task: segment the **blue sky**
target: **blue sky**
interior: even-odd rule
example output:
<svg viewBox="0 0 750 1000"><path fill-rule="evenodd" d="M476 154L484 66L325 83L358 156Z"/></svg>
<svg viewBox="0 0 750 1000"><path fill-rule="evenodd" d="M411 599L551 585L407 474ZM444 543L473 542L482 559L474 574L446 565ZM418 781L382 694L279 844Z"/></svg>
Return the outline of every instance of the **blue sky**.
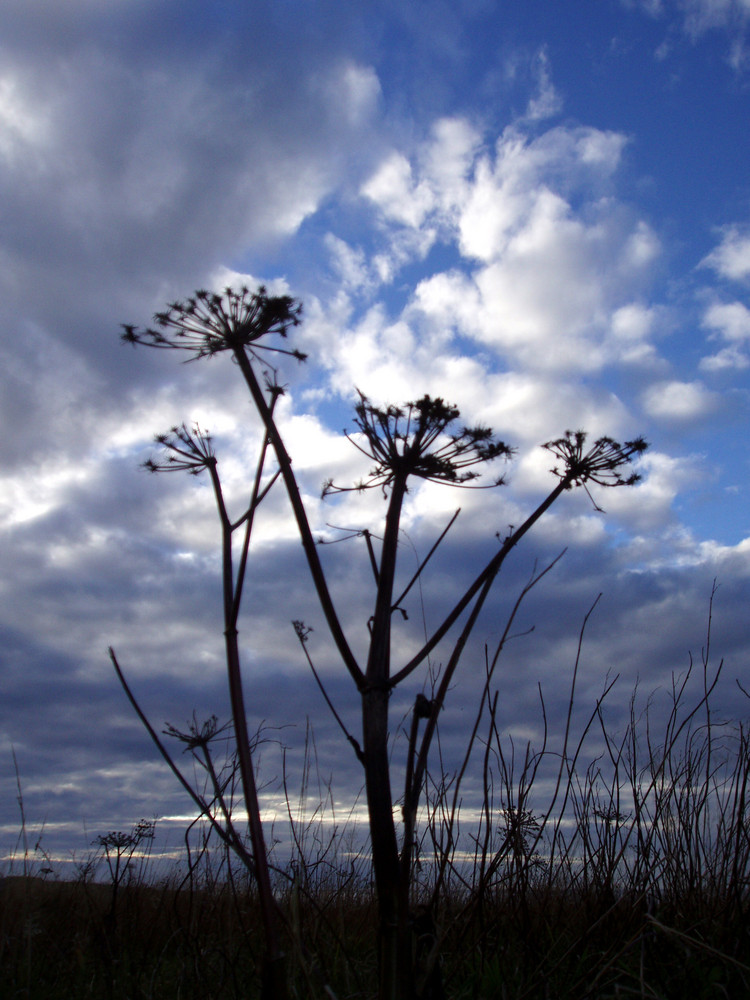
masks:
<svg viewBox="0 0 750 1000"><path fill-rule="evenodd" d="M322 480L353 481L364 470L343 436L359 388L378 401L402 402L428 393L445 397L518 449L504 489L463 495L430 486L414 493L408 507L404 550L425 552L456 506L464 508L423 597L434 616L492 548L494 535L529 512L550 487L549 462L538 446L569 428L650 441L639 486L600 496L603 516L581 495L566 496L515 555L469 656L475 663L534 565L568 553L528 601L524 622L537 630L509 653L503 676L508 731L535 733L537 681L562 706L580 622L599 592L604 594L588 633L582 698L595 698L609 671L623 674L611 709L616 724L638 678L643 690L663 689L705 642L707 604L716 579L714 652L726 660L722 710L738 719L747 713L733 680L747 678L750 533L747 436L750 357L750 41L750 4L742 0L578 0L568 2L275 3L7 0L0 15L0 346L2 595L0 606L0 851L11 851L19 830L11 747L17 754L29 820L45 824L45 846L58 859L83 850L95 834L158 814L176 832L189 808L151 749L113 677L105 649L112 644L154 720L182 724L194 711L226 717L214 520L208 491L191 478L144 476L153 435L186 419L214 431L230 497L239 504L258 441L243 388L229 364L180 365L175 357L119 344L119 323L147 324L155 311L203 286L261 282L303 300L305 320L295 338L311 358L303 370L284 367L283 424L317 532L333 541L330 521L377 530L380 497L357 497L345 508L317 498ZM352 802L362 785L308 674L287 621L302 617L315 628L314 656L354 730L357 702L328 645L279 491L261 518L245 627L251 724L275 726L293 761L309 715L339 802ZM362 641L370 594L365 555L352 540L325 550L347 628ZM478 678L469 663L444 728L446 752L459 747ZM269 777L279 774L276 742L263 756Z"/></svg>

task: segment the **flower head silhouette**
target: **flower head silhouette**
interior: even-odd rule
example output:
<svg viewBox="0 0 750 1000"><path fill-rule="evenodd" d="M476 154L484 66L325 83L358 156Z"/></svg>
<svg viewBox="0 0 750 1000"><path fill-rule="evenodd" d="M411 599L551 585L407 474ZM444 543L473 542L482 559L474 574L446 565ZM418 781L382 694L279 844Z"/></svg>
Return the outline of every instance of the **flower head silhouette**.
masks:
<svg viewBox="0 0 750 1000"><path fill-rule="evenodd" d="M374 405L360 392L360 400L355 409L355 423L361 435L346 434L358 450L373 460L375 464L367 479L350 488L334 486L331 480L324 484L323 494L346 491L350 489L361 490L379 486L385 489L397 478L405 482L410 476L464 487L481 475L474 467L498 458L510 458L513 449L494 438L491 429L479 426L451 432L450 427L461 414L456 407L426 395L401 407L390 405L382 408ZM504 479L499 476L490 485L499 485Z"/></svg>
<svg viewBox="0 0 750 1000"><path fill-rule="evenodd" d="M141 330L132 325L124 324L122 338L125 342L165 349L182 349L193 352L191 360L223 352L244 349L255 357L258 350L280 353L304 360L306 356L300 351L287 349L264 341L270 336L276 334L285 339L289 328L300 324L301 305L289 296L270 297L267 293L262 285L254 294L246 287L237 290L227 287L222 295L201 290L183 302L177 301L169 304L167 310L156 314L154 327Z"/></svg>

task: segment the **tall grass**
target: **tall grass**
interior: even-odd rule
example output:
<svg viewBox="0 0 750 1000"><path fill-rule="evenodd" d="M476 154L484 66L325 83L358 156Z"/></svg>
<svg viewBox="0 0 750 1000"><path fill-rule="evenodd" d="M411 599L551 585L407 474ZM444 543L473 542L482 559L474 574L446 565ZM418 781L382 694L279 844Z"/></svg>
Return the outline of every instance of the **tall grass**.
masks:
<svg viewBox="0 0 750 1000"><path fill-rule="evenodd" d="M750 995L750 930L748 926L750 839L747 796L750 776L750 734L744 722L718 720L711 704L721 674L705 660L674 680L665 712L631 699L628 723L616 734L606 726L606 690L575 733L571 713L556 740L544 729L538 746L519 747L500 730L490 676L462 764L453 774L429 775L425 807L420 815L418 869L413 900L419 995L425 998L608 998L737 997ZM190 830L187 867L159 877L149 855L151 841L138 823L130 834L97 837L97 850L111 853L96 882L87 863L74 882L40 876L24 850L23 865L0 884L0 954L4 996L31 998L249 998L261 995L258 973L264 942L257 892L246 870L205 825ZM285 949L290 959L293 996L369 998L376 994L376 909L370 859L349 816L338 817L331 789L321 777L310 732L301 785L294 793L285 777L289 854L273 866L274 890L284 916ZM482 774L480 801L471 803L462 786L467 773Z"/></svg>
<svg viewBox="0 0 750 1000"><path fill-rule="evenodd" d="M468 838L473 849L461 851L460 817L445 811L446 791L435 789L430 827L432 860L423 888L432 918L433 957L442 956L450 996L559 997L736 997L750 995L750 929L747 925L750 878L750 819L747 808L750 774L750 734L745 723L716 721L710 699L720 679L721 665L712 676L706 659L699 669L701 694L691 705L685 695L696 673L692 666L682 678L674 678L667 711L661 718L649 707L640 714L632 697L628 726L616 737L606 729L603 696L575 738L568 723L560 748L549 746L546 732L539 752L528 746L521 752L497 730L497 696L483 703L487 735L480 743L484 795L479 821ZM592 760L585 752L590 742L599 752Z"/></svg>

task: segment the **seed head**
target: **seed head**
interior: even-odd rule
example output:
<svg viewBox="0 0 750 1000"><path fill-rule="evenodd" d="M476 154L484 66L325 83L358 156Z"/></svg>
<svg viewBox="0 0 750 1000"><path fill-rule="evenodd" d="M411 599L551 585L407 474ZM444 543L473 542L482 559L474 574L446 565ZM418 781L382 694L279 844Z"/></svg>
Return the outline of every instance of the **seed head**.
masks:
<svg viewBox="0 0 750 1000"><path fill-rule="evenodd" d="M191 360L228 351L247 350L257 358L256 351L261 350L285 354L304 361L306 356L300 351L286 349L264 341L274 333L285 339L289 328L300 324L302 305L289 296L269 297L263 285L253 294L244 286L238 290L227 287L221 295L201 289L184 302L174 301L165 311L154 314L155 327L141 330L132 325L123 324L122 340L132 344L141 344L162 349L180 349L192 352Z"/></svg>
<svg viewBox="0 0 750 1000"><path fill-rule="evenodd" d="M587 434L580 430L575 432L566 431L564 436L554 441L547 442L542 446L559 459L561 464L552 468L551 472L565 482L565 489L581 486L588 492L588 483L592 482L605 487L632 486L640 480L640 475L634 472L628 474L622 470L646 450L648 445L642 437L621 444L609 437L600 437L588 451L584 450ZM600 509L594 502L596 509Z"/></svg>
<svg viewBox="0 0 750 1000"><path fill-rule="evenodd" d="M192 429L183 424L171 428L169 433L156 435L155 442L163 447L165 455L160 461L150 458L142 466L149 472L187 471L192 475L198 475L206 469L217 464L217 460L213 448L211 435L201 430L198 424L194 424Z"/></svg>
<svg viewBox="0 0 750 1000"><path fill-rule="evenodd" d="M355 423L360 433L356 436L346 434L357 449L373 460L375 464L367 479L355 485L352 489L362 490L378 486L385 489L397 478L405 482L410 477L466 487L481 474L474 467L498 458L509 458L513 450L503 442L495 440L490 429L479 426L472 428L464 427L451 434L450 427L460 415L458 408L428 395L399 407L391 405L381 408L374 405L360 392L360 400L355 409ZM346 491L330 482L324 484L323 494ZM499 485L503 480L501 476L488 485Z"/></svg>

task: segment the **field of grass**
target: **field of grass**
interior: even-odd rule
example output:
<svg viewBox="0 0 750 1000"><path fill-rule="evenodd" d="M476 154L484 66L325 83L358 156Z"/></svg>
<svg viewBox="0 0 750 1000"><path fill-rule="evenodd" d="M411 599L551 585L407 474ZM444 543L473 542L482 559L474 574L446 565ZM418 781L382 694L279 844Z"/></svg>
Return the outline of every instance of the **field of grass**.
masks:
<svg viewBox="0 0 750 1000"><path fill-rule="evenodd" d="M574 678L567 725L553 737L542 724L538 746L517 747L497 726L498 695L486 690L461 764L451 773L426 776L415 863L410 875L412 944L417 996L425 1000L577 1000L636 997L657 1000L750 997L750 732L744 722L721 719L711 707L722 669L711 672L705 656L701 668L675 678L665 706L656 713L652 699L639 711L634 694L625 730L615 734L608 729L604 707L610 684L573 733ZM75 879L60 877L43 849L30 850L19 779L22 831L0 886L0 996L28 1000L103 998L110 1000L248 1000L260 996L265 943L258 895L248 862L221 842L209 821L192 825L185 860L166 874L152 855L155 822L141 820L128 832L103 833ZM366 840L346 823L331 822L332 794L316 773L314 741L309 738L298 800L292 804L286 778L290 855L270 858L291 997L370 998L377 996L377 904ZM468 774L480 778L478 796L463 783ZM237 806L222 796L223 813ZM748 696L740 686L740 709Z"/></svg>
<svg viewBox="0 0 750 1000"><path fill-rule="evenodd" d="M564 732L561 746L518 752L495 728L491 701L484 712L486 735L471 741L483 774L483 801L466 822L460 803L460 772L429 784L411 896L419 997L533 1000L633 997L694 1000L750 996L750 819L748 812L750 738L743 724L716 721L709 707L712 684L704 673L703 692L691 709L684 706L684 684L677 686L659 732L650 718L632 711L630 726L616 739L607 732L599 703L579 736ZM59 879L42 858L18 857L0 883L0 962L3 997L31 1000L74 998L179 1000L258 997L264 943L257 894L245 867L207 834L188 864L165 876L150 856L154 826L141 820L130 832L97 837L97 865L81 865L77 880ZM350 832L324 825L321 810L310 820L290 809L294 855L273 871L293 997L373 998L377 987L377 910L366 846L354 850ZM598 754L586 763L583 749L595 734Z"/></svg>
<svg viewBox="0 0 750 1000"><path fill-rule="evenodd" d="M501 882L480 896L448 896L432 914L425 912L422 945L427 952L441 934L439 975L423 990L423 996L536 998L571 997L735 998L750 995L750 934L745 893L694 884L660 899L633 892L614 895L593 885L549 885L545 876L517 886ZM55 882L31 876L6 877L0 889L0 961L3 997L54 1000L58 998L249 998L259 996L258 957L263 944L256 899L250 886L221 880L212 885L135 882L123 886L113 909L111 886L86 882ZM301 997L370 997L375 991L374 903L367 885L353 883L311 899L293 886L284 898L293 993Z"/></svg>

